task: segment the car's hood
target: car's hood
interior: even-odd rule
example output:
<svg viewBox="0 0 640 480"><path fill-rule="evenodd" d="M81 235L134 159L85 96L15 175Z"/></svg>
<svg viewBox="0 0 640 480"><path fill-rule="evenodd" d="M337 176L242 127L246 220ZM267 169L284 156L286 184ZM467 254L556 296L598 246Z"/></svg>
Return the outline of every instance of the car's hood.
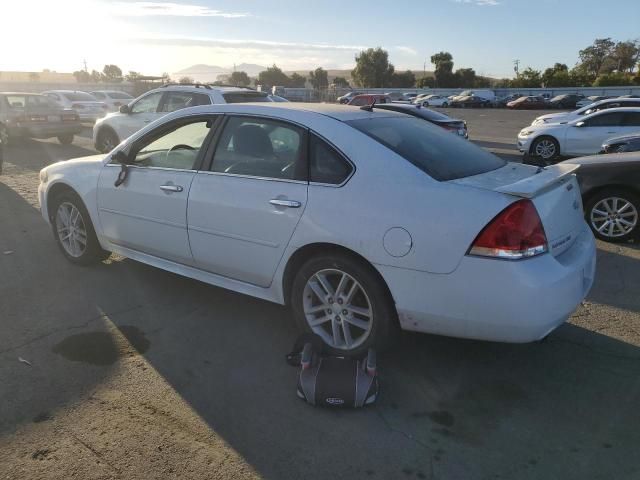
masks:
<svg viewBox="0 0 640 480"><path fill-rule="evenodd" d="M563 122L571 120L574 116L570 113L554 113L552 114L548 114L537 117L533 122L556 123Z"/></svg>
<svg viewBox="0 0 640 480"><path fill-rule="evenodd" d="M106 154L98 154L94 155L81 157L69 160L61 161L57 162L44 168L49 172L54 172L58 170L69 168L74 168L81 165L96 164L100 163L106 158Z"/></svg>
<svg viewBox="0 0 640 480"><path fill-rule="evenodd" d="M631 163L638 163L640 166L640 152L630 152L626 153L618 153L597 155L593 155L582 157L573 158L559 163L563 164L574 164L584 166L586 167L591 166L610 164Z"/></svg>
<svg viewBox="0 0 640 480"><path fill-rule="evenodd" d="M608 138L605 142L606 143L616 143L621 141L634 140L640 140L640 132L636 132L630 134L612 137Z"/></svg>

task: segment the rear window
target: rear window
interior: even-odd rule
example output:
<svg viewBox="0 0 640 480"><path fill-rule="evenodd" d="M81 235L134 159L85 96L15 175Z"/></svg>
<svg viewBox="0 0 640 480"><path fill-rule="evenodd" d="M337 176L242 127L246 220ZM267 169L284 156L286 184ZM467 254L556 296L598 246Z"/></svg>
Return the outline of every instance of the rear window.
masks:
<svg viewBox="0 0 640 480"><path fill-rule="evenodd" d="M62 95L70 101L93 101L97 100L91 95L87 93L83 92L68 92L70 93L65 93Z"/></svg>
<svg viewBox="0 0 640 480"><path fill-rule="evenodd" d="M232 92L224 93L223 97L227 103L236 103L259 102L270 102L267 94L262 92L251 91L243 92Z"/></svg>
<svg viewBox="0 0 640 480"><path fill-rule="evenodd" d="M480 174L497 169L507 164L505 161L475 145L474 144L442 130L441 128L421 119L408 117L383 117L348 121L347 123L390 149L438 181L446 181Z"/></svg>

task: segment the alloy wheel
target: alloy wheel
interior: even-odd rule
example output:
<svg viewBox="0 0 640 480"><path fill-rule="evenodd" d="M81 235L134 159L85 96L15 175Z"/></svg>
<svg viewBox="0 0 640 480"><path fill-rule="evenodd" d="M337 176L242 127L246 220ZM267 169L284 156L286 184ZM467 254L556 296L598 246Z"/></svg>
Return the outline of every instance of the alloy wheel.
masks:
<svg viewBox="0 0 640 480"><path fill-rule="evenodd" d="M546 160L553 158L556 154L556 145L552 140L548 139L542 139L536 143L535 150L536 155Z"/></svg>
<svg viewBox="0 0 640 480"><path fill-rule="evenodd" d="M87 233L85 224L81 213L76 206L69 202L64 202L60 204L56 213L56 220L55 225L59 240L66 253L72 257L77 258L81 257L87 249Z"/></svg>
<svg viewBox="0 0 640 480"><path fill-rule="evenodd" d="M364 288L354 277L339 269L325 269L317 272L308 279L303 292L303 308L306 321L312 331L318 335L331 347L344 350L355 349L367 340L371 333L374 319L372 304Z"/></svg>
<svg viewBox="0 0 640 480"><path fill-rule="evenodd" d="M593 228L601 235L605 237L614 238L625 236L634 230L638 222L638 212L635 206L629 201L620 197L609 197L601 200L595 204L590 213L590 221Z"/></svg>

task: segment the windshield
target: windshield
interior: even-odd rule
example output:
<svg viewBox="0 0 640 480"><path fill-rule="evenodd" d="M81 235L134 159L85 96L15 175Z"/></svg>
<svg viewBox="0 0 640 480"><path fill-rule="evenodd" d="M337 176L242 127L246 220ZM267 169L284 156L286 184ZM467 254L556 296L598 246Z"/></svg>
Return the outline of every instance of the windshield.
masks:
<svg viewBox="0 0 640 480"><path fill-rule="evenodd" d="M453 180L483 173L505 166L505 161L475 145L456 136L445 133L442 129L419 118L405 117L380 117L376 118L354 120L346 122L353 127L369 136L398 154L435 179L441 181Z"/></svg>
<svg viewBox="0 0 640 480"><path fill-rule="evenodd" d="M96 101L95 97L85 92L69 92L67 93L63 93L62 95L70 101Z"/></svg>

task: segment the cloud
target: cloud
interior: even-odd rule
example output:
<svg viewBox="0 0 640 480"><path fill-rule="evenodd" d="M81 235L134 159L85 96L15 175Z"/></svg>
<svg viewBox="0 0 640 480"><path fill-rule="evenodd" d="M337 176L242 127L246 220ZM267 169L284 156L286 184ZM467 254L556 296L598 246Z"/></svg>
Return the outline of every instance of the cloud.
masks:
<svg viewBox="0 0 640 480"><path fill-rule="evenodd" d="M474 4L478 6L495 6L500 4L501 3L497 0L451 0L457 3Z"/></svg>
<svg viewBox="0 0 640 480"><path fill-rule="evenodd" d="M134 2L116 2L109 6L111 13L120 16L163 16L186 17L212 17L235 18L249 17L249 13L227 12L217 10L204 6L189 4L139 1Z"/></svg>
<svg viewBox="0 0 640 480"><path fill-rule="evenodd" d="M281 42L249 39L245 40L215 39L207 38L162 37L145 37L133 39L135 42L148 45L180 46L187 47L216 47L238 49L250 49L284 51L338 51L355 52L368 48L364 46L354 45L341 45L289 42Z"/></svg>
<svg viewBox="0 0 640 480"><path fill-rule="evenodd" d="M410 47L406 46L394 46L396 47L391 47L395 50L402 53L412 55L417 55L418 53L416 50Z"/></svg>

